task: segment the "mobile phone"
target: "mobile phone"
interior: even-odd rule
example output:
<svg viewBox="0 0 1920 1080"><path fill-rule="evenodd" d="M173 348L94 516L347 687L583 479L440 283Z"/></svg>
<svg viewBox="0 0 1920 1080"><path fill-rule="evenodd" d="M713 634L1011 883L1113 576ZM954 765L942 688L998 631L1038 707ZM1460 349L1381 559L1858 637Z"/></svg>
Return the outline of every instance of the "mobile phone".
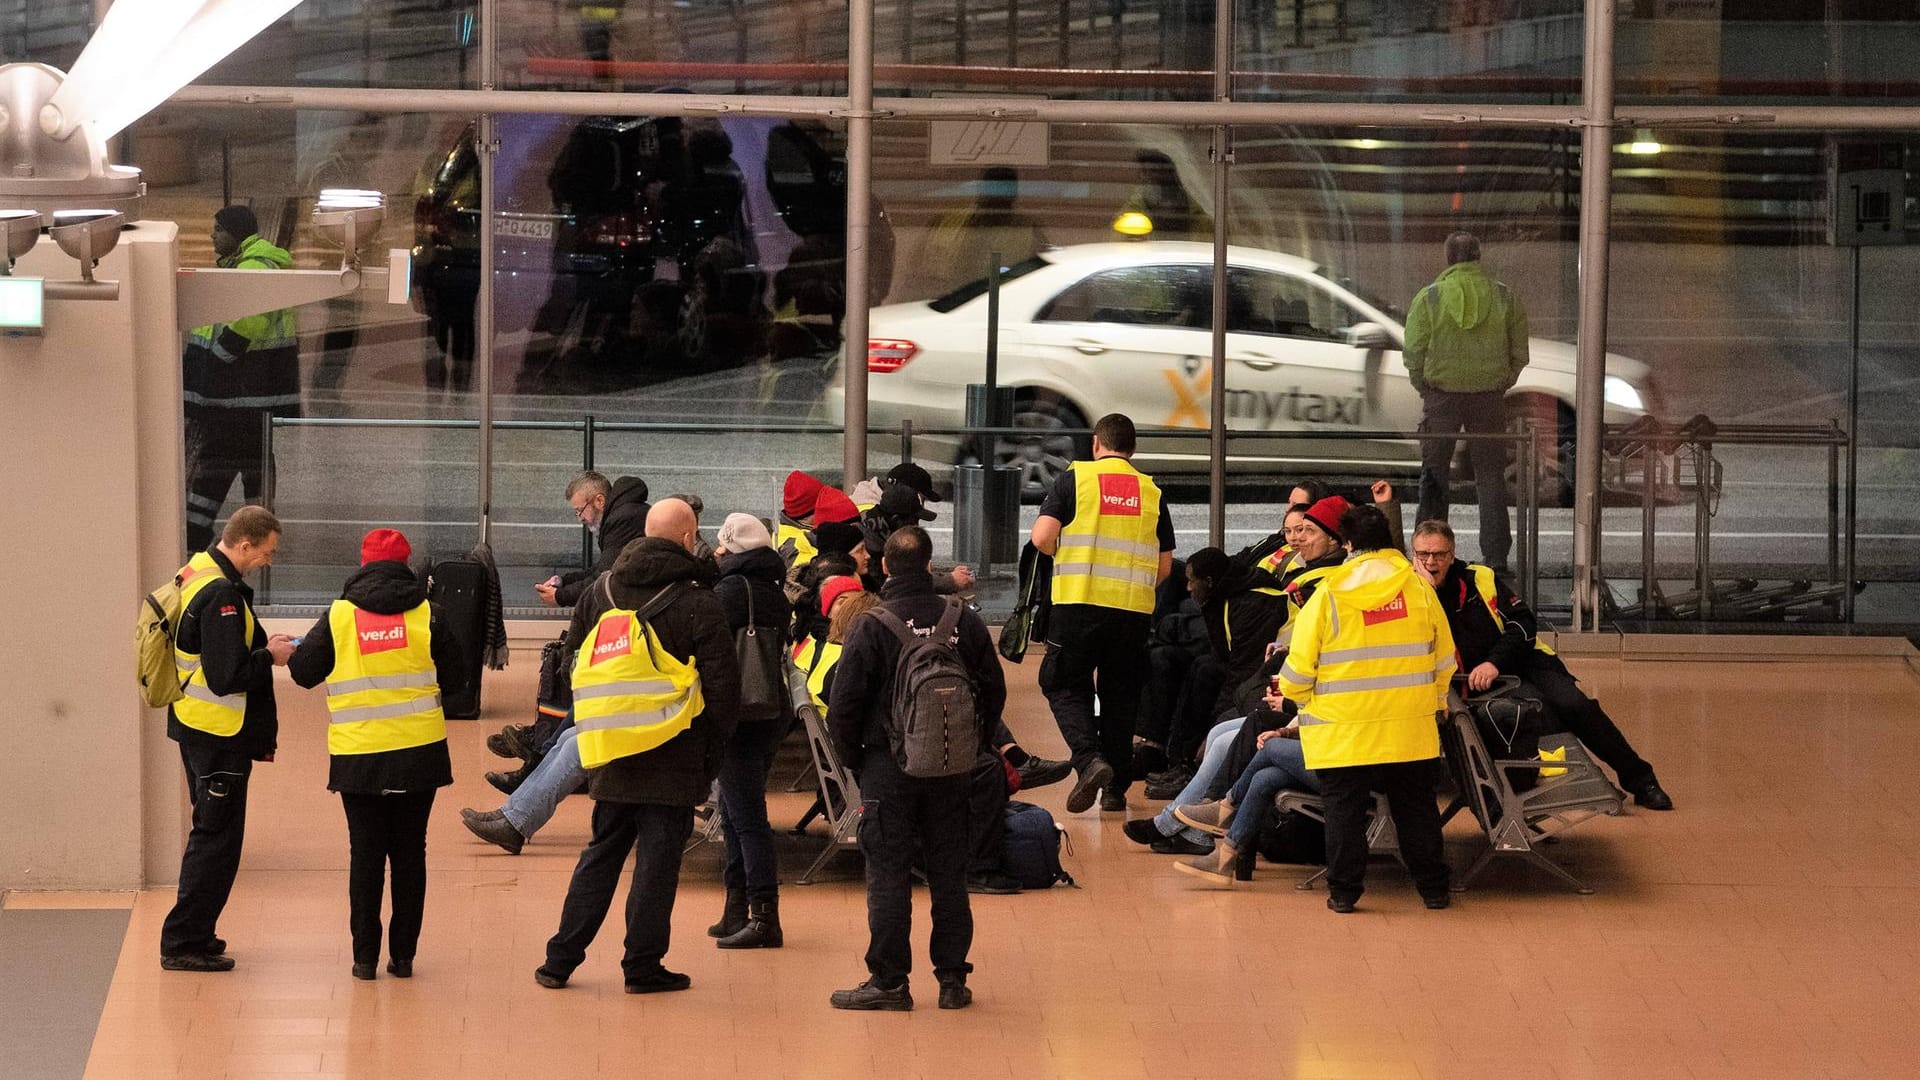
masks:
<svg viewBox="0 0 1920 1080"><path fill-rule="evenodd" d="M301 645L304 640L304 635L300 636L290 638L290 644L297 646Z"/></svg>

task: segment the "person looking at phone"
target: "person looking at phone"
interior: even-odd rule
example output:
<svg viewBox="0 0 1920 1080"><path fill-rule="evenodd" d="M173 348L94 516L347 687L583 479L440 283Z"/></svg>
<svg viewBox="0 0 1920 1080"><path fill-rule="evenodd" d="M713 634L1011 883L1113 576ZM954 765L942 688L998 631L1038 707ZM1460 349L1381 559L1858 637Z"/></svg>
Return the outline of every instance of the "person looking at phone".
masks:
<svg viewBox="0 0 1920 1080"><path fill-rule="evenodd" d="M542 604L551 607L573 607L584 590L603 573L609 570L626 544L644 535L646 520L651 508L648 498L649 490L645 480L626 475L610 483L607 477L597 471L589 470L578 474L565 488L565 497L576 519L594 535L598 543L598 557L592 568L557 574L533 587Z"/></svg>

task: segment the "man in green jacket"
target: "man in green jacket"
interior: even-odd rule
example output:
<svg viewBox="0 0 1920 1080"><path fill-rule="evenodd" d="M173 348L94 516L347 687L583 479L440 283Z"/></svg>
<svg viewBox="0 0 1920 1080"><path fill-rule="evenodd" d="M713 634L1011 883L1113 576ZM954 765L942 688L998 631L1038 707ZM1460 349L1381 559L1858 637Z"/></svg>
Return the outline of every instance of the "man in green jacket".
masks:
<svg viewBox="0 0 1920 1080"><path fill-rule="evenodd" d="M1519 297L1506 285L1491 278L1480 265L1480 241L1471 234L1457 231L1445 240L1447 268L1412 300L1406 324L1404 358L1410 381L1423 399L1422 433L1449 436L1423 440L1418 520L1447 520L1455 432L1496 433L1506 430L1507 418L1504 397L1529 361L1527 318ZM1469 444L1480 511L1480 546L1483 563L1504 573L1512 540L1504 473L1509 453L1507 444L1492 440L1473 440Z"/></svg>
<svg viewBox="0 0 1920 1080"><path fill-rule="evenodd" d="M301 402L295 312L290 307L191 330L185 350L183 378L189 550L204 550L211 541L215 522L236 475L241 479L243 499L250 504L261 499L267 416L299 416ZM220 268L284 270L293 264L289 253L259 237L257 218L249 207L232 205L215 212L212 239Z"/></svg>

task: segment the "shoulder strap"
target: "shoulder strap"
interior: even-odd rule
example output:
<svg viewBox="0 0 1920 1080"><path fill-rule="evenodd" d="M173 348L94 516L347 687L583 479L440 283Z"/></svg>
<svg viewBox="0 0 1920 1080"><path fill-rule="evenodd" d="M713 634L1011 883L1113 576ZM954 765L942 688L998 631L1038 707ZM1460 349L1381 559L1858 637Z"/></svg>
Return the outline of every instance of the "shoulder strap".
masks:
<svg viewBox="0 0 1920 1080"><path fill-rule="evenodd" d="M683 583L676 580L664 586L634 612L639 622L646 622L663 611L669 606L677 596Z"/></svg>
<svg viewBox="0 0 1920 1080"><path fill-rule="evenodd" d="M600 578L600 582L602 589L610 608L618 608L617 602L614 598L611 587L610 573L603 573Z"/></svg>
<svg viewBox="0 0 1920 1080"><path fill-rule="evenodd" d="M933 632L933 640L943 644L955 638L959 622L964 608L956 596L947 599L945 609Z"/></svg>
<svg viewBox="0 0 1920 1080"><path fill-rule="evenodd" d="M870 613L875 616L895 634L903 646L909 646L920 640L899 616L883 605L870 609Z"/></svg>
<svg viewBox="0 0 1920 1080"><path fill-rule="evenodd" d="M743 591L745 592L747 609L747 621L746 630L749 636L756 636L757 632L754 616L753 591L752 582L742 578Z"/></svg>

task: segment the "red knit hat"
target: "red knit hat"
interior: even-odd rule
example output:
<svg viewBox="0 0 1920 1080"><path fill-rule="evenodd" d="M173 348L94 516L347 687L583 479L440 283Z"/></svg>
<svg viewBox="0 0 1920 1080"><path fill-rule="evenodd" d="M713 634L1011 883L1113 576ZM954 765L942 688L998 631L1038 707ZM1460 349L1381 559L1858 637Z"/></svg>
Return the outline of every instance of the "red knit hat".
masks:
<svg viewBox="0 0 1920 1080"><path fill-rule="evenodd" d="M783 511L789 518L800 519L814 512L817 498L824 485L821 480L803 471L793 470L785 479L783 490Z"/></svg>
<svg viewBox="0 0 1920 1080"><path fill-rule="evenodd" d="M851 521L859 517L859 510L850 497L838 489L824 487L818 492L818 497L813 509L814 521L816 525L832 522L842 522Z"/></svg>
<svg viewBox="0 0 1920 1080"><path fill-rule="evenodd" d="M822 583L820 591L821 605L821 615L830 616L834 601L844 594L865 591L859 578L851 575L839 575L827 579Z"/></svg>
<svg viewBox="0 0 1920 1080"><path fill-rule="evenodd" d="M1345 498L1337 495L1323 498L1312 504L1305 513L1306 517L1313 522L1336 541L1340 541L1344 539L1340 531L1340 520L1351 504Z"/></svg>
<svg viewBox="0 0 1920 1080"><path fill-rule="evenodd" d="M361 562L363 566L371 562L387 560L405 563L410 560L412 552L409 542L400 531L380 527L366 534L361 547Z"/></svg>

